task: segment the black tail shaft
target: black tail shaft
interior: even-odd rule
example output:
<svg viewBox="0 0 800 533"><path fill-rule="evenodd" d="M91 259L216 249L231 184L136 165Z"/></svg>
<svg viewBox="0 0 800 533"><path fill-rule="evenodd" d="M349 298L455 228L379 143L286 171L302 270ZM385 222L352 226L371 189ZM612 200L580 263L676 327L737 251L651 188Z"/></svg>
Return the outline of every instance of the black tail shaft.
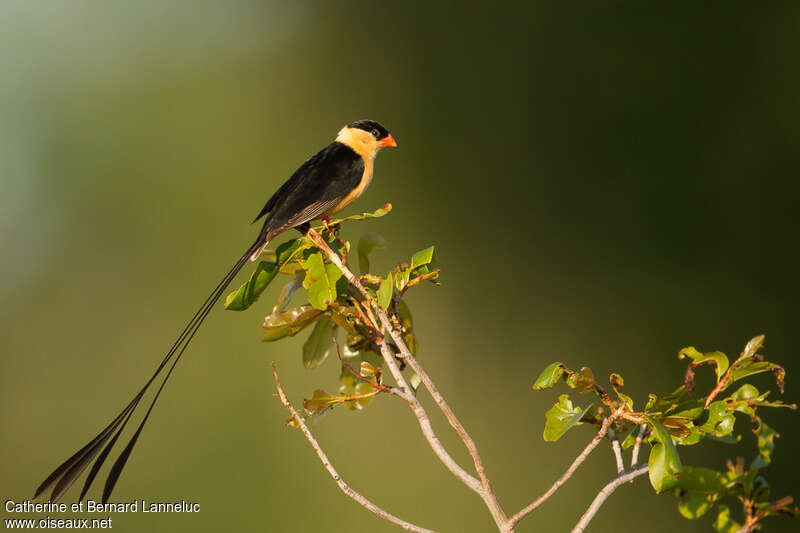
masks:
<svg viewBox="0 0 800 533"><path fill-rule="evenodd" d="M82 500L139 403L149 387L167 365L172 362L136 431L111 468L104 488L102 502L107 502L138 438L172 372L195 334L211 310L234 278L247 262L250 255L265 243L262 236L245 252L213 290L183 330L150 378L118 416L91 441L53 471L37 489L33 498L38 497L56 483L49 500L55 502L67 491L98 453L102 450L88 475L80 496Z"/></svg>

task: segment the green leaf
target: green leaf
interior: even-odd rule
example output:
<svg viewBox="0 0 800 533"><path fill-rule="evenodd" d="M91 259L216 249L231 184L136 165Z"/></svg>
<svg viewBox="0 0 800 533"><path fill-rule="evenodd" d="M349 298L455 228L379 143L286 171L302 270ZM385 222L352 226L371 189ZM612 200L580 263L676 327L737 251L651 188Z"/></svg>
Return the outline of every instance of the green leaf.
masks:
<svg viewBox="0 0 800 533"><path fill-rule="evenodd" d="M597 384L596 380L590 368L585 366L578 372L572 372L567 369L567 374L566 382L569 387L575 389L582 389L586 390L595 388Z"/></svg>
<svg viewBox="0 0 800 533"><path fill-rule="evenodd" d="M708 415L707 421L700 426L703 431L718 437L724 437L731 434L733 430L735 422L735 418L726 401L720 400L711 403L707 409Z"/></svg>
<svg viewBox="0 0 800 533"><path fill-rule="evenodd" d="M673 487L677 480L677 475L683 470L678 453L670 434L662 424L650 416L645 416L647 423L651 426L652 436L657 442L652 445L649 461L649 475L651 483L656 492L660 493Z"/></svg>
<svg viewBox="0 0 800 533"><path fill-rule="evenodd" d="M277 340L289 336L293 336L322 316L322 312L314 308L310 305L303 305L303 306L271 314L266 317L262 327L266 332L262 340L267 342Z"/></svg>
<svg viewBox="0 0 800 533"><path fill-rule="evenodd" d="M276 263L283 264L298 260L301 255L301 252L315 246L312 240L305 237L301 237L282 243L276 250Z"/></svg>
<svg viewBox="0 0 800 533"><path fill-rule="evenodd" d="M706 513L714 504L714 498L710 498L708 495L699 493L690 493L684 500L679 503L678 508L681 515L688 519L697 519Z"/></svg>
<svg viewBox="0 0 800 533"><path fill-rule="evenodd" d="M316 368L320 366L334 349L333 336L333 322L329 316L324 316L317 321L313 330L303 346L303 364L308 369Z"/></svg>
<svg viewBox="0 0 800 533"><path fill-rule="evenodd" d="M687 357L691 359L694 365L698 365L711 362L710 363L714 364L718 383L729 366L729 361L726 355L719 351L710 352L706 353L702 353L692 346L688 347L684 348L679 352L678 357L680 359Z"/></svg>
<svg viewBox="0 0 800 533"><path fill-rule="evenodd" d="M389 203L385 203L382 207L371 213L363 213L360 215L354 215L339 219L330 220L328 224L330 226L338 225L346 221L357 221L374 218L379 218L384 216L392 210L392 205Z"/></svg>
<svg viewBox="0 0 800 533"><path fill-rule="evenodd" d="M353 374L353 371L362 374L361 369L367 362L377 373L383 365L383 359L373 352L352 350L347 346L345 346L342 361L342 366L340 374L340 380L339 393L343 395L349 396L365 394L373 391L374 389L370 384L361 380ZM355 400L348 400L343 403L349 410L358 410L363 409L366 405L372 401L373 397L368 397Z"/></svg>
<svg viewBox="0 0 800 533"><path fill-rule="evenodd" d="M751 465L751 469L759 469L765 467L771 463L772 454L775 448L774 439L780 436L775 430L761 420L758 427L755 431L759 453Z"/></svg>
<svg viewBox="0 0 800 533"><path fill-rule="evenodd" d="M740 357L751 358L755 356L760 348L762 347L765 339L765 337L763 334L752 338L746 345Z"/></svg>
<svg viewBox="0 0 800 533"><path fill-rule="evenodd" d="M544 441L553 442L560 438L572 427L581 423L580 419L589 407L582 409L573 405L567 394L562 394L554 405L546 414L546 422L543 434Z"/></svg>
<svg viewBox="0 0 800 533"><path fill-rule="evenodd" d="M428 272L423 271L428 267L424 267L415 271L415 276L407 283L407 287L417 285L425 281L431 281L435 285L441 285L438 281L440 270L436 269Z"/></svg>
<svg viewBox="0 0 800 533"><path fill-rule="evenodd" d="M675 444L685 446L689 446L697 444L707 436L699 427L695 426L693 422L684 419L686 434L676 435L676 431L670 431L674 438ZM672 419L675 420L682 420L680 419Z"/></svg>
<svg viewBox="0 0 800 533"><path fill-rule="evenodd" d="M317 251L310 254L307 259L303 260L301 264L306 273L303 283L303 287L307 290L309 301L314 307L320 310L326 310L329 304L335 301L337 296L336 287L336 282L341 278L342 274L338 267L331 263L326 265L321 252Z"/></svg>
<svg viewBox="0 0 800 533"><path fill-rule="evenodd" d="M561 362L554 362L543 370L533 385L533 389L539 391L551 388L557 384L562 378L567 369Z"/></svg>
<svg viewBox="0 0 800 533"><path fill-rule="evenodd" d="M303 400L303 406L306 412L310 415L318 416L324 413L328 409L338 404L343 402L342 397L331 395L323 390L318 389L313 392L312 398Z"/></svg>
<svg viewBox="0 0 800 533"><path fill-rule="evenodd" d="M621 392L621 389L624 385L624 381L621 375L616 373L612 373L610 377L610 382L620 400L624 402L627 406L629 410L633 410L633 401L631 397Z"/></svg>
<svg viewBox="0 0 800 533"><path fill-rule="evenodd" d="M254 303L269 284L276 276L279 270L277 264L265 261L261 261L247 282L240 286L239 289L227 296L224 305L227 310L238 311L244 310L248 308Z"/></svg>
<svg viewBox="0 0 800 533"><path fill-rule="evenodd" d="M359 266L361 274L365 274L369 272L370 269L369 254L376 249L383 249L387 247L387 242L381 234L373 232L369 232L362 235L359 240L357 248L358 252Z"/></svg>
<svg viewBox="0 0 800 533"><path fill-rule="evenodd" d="M720 533L735 533L739 531L742 526L730 518L730 509L725 505L719 505L718 510L718 514L713 524L715 530Z"/></svg>
<svg viewBox="0 0 800 533"><path fill-rule="evenodd" d="M421 377L416 373L414 373L409 379L408 383L413 390L416 391L421 383Z"/></svg>
<svg viewBox="0 0 800 533"><path fill-rule="evenodd" d="M679 492L682 491L706 494L717 494L724 490L722 475L720 472L707 468L686 466L678 479L674 488Z"/></svg>
<svg viewBox="0 0 800 533"><path fill-rule="evenodd" d="M728 383L729 384L746 377L756 374L771 371L775 374L779 388L783 393L783 387L785 375L785 370L779 365L766 361L758 361L751 358L740 359L731 366Z"/></svg>
<svg viewBox="0 0 800 533"><path fill-rule="evenodd" d="M377 293L377 302L383 310L387 309L391 301L393 293L393 281L391 271L384 280L382 280Z"/></svg>
<svg viewBox="0 0 800 533"><path fill-rule="evenodd" d="M411 259L410 270L414 276L427 273L431 271L435 268L436 260L436 254L435 247L431 246L414 254Z"/></svg>
<svg viewBox="0 0 800 533"><path fill-rule="evenodd" d="M373 400L374 396L370 396L346 401L345 404L348 409L355 410L363 409L369 403ZM362 381L359 381L355 386L353 390L353 395L360 395L367 394L375 390L370 384Z"/></svg>
<svg viewBox="0 0 800 533"><path fill-rule="evenodd" d="M395 278L396 286L398 291L401 292L405 288L409 281L410 277L410 269L405 265L398 265L396 269Z"/></svg>
<svg viewBox="0 0 800 533"><path fill-rule="evenodd" d="M681 385L680 387L668 395L660 399L656 395L650 394L649 399L645 407L645 413L661 413L666 412L678 405L683 401L687 393L687 389L685 385Z"/></svg>
<svg viewBox="0 0 800 533"><path fill-rule="evenodd" d="M705 399L698 399L696 400L690 400L679 403L674 407L666 411L669 417L674 418L682 418L690 420L694 420L700 417L705 411L704 405L705 403Z"/></svg>
<svg viewBox="0 0 800 533"><path fill-rule="evenodd" d="M379 383L381 382L381 378L382 372L379 368L374 367L373 365L366 361L362 361L360 365L359 373L366 378L370 378L374 380Z"/></svg>
<svg viewBox="0 0 800 533"><path fill-rule="evenodd" d="M239 311L244 310L251 306L279 272L287 274L294 274L297 267L295 262L302 251L312 246L312 242L306 238L302 237L285 242L279 246L276 252L265 251L266 256L274 257L274 261L261 261L248 281L237 290L226 297L225 306L227 310ZM294 269L285 269L288 263L294 263Z"/></svg>
<svg viewBox="0 0 800 533"><path fill-rule="evenodd" d="M673 437L684 439L692 435L691 422L681 418L665 417L660 420L660 421Z"/></svg>

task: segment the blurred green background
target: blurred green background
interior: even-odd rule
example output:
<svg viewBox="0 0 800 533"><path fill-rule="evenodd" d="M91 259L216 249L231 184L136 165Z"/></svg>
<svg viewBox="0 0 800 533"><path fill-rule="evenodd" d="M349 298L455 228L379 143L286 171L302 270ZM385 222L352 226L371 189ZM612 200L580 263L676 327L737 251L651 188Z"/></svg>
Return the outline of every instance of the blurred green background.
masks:
<svg viewBox="0 0 800 533"><path fill-rule="evenodd" d="M475 438L507 512L514 512L549 487L593 434L585 426L553 445L541 441L544 415L557 396L530 390L538 371L554 360L591 367L599 377L620 371L637 402L678 385L685 367L675 356L686 344L735 355L752 335L767 334L766 355L788 369L786 401L799 399L797 345L800 76L800 4L727 2L646 7L637 2L528 3L521 5L403 2L35 2L4 0L0 6L0 254L1 462L2 499L28 499L45 475L111 420L146 379L189 316L258 231L247 224L286 177L349 121L372 117L390 128L400 147L380 154L373 186L348 213L393 203L396 211L381 220L349 225L346 236L355 240L362 231L380 231L391 244L372 261L382 270L433 243L439 251L442 287L424 286L410 294L424 364ZM287 413L274 398L268 363L277 360L284 384L296 404L316 387L335 389L339 369L333 361L310 373L300 364L301 337L276 344L259 344L261 322L277 292L274 286L250 312L214 312L183 359L142 437L115 492L115 500L198 501L200 514L113 515L115 531L395 531L340 493L300 433L282 427ZM312 428L345 479L378 504L410 521L445 531L492 531L493 523L480 501L436 462L404 404L384 397L361 413L335 410ZM710 517L694 522L680 518L672 496L657 497L642 478L617 492L593 523L590 531L709 531ZM519 531L566 531L615 472L610 450L602 446L564 489L519 527ZM766 415L782 435L771 471L775 497L798 491L798 414L786 411ZM682 450L684 463L722 468L725 456L755 454L745 423L743 446ZM434 417L439 434L463 465L469 459L441 416ZM769 531L796 531L799 523L782 518L767 524Z"/></svg>

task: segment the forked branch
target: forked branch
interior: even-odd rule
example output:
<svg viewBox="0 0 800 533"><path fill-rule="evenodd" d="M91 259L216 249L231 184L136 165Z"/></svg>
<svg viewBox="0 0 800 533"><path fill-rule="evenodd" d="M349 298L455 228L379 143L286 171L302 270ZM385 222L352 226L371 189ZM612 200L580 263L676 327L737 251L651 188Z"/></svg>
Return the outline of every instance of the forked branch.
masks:
<svg viewBox="0 0 800 533"><path fill-rule="evenodd" d="M327 256L332 263L336 265L351 285L357 289L373 309L380 322L382 332L388 332L400 352L399 356L420 376L422 382L468 449L479 477L480 481L465 472L449 455L434 434L426 413L415 397L410 404L431 447L447 468L463 482L482 497L501 531L509 531L508 517L504 513L491 485L476 445L428 375L410 352L400 332L396 330L386 313L375 301L357 277L349 269L316 231L311 227L307 235ZM398 385L406 391L411 390L396 363L393 355L381 335L379 342L382 355Z"/></svg>
<svg viewBox="0 0 800 533"><path fill-rule="evenodd" d="M617 411L603 421L600 430L573 462L561 477L542 495L510 518L511 525L514 526L521 520L537 508L554 494L569 479L604 438L615 419L620 415Z"/></svg>
<svg viewBox="0 0 800 533"><path fill-rule="evenodd" d="M375 333L374 341L398 387L380 387L401 398L409 404L430 447L448 470L458 479L482 498L501 532L513 532L516 524L550 498L574 473L608 433L617 463L618 476L600 491L573 531L582 532L608 497L618 486L648 472L648 465L642 466L625 473L620 444L611 428L612 424L623 415L623 406L616 410L603 420L597 434L559 479L542 495L510 518L506 515L492 487L476 445L425 370L411 353L395 320L393 321L343 262L341 258L313 228L306 234L339 270L349 283L363 298L361 303L366 320ZM396 358L402 359L414 370L466 447L473 461L478 478L466 472L449 454L437 437L425 410L414 394L398 365ZM276 386L284 404L290 411L326 467L344 492L364 506L385 519L413 531L428 531L398 518L382 510L354 491L342 481L300 417L288 401L282 391L275 372ZM641 432L634 451L634 465L641 443ZM392 339L395 349L387 343L387 337Z"/></svg>

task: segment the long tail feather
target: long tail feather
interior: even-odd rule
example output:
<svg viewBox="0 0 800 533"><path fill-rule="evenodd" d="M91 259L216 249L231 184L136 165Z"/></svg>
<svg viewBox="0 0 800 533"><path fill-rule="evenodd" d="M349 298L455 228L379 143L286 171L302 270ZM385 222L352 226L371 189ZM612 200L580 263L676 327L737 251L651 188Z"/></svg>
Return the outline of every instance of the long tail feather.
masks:
<svg viewBox="0 0 800 533"><path fill-rule="evenodd" d="M103 449L94 464L86 480L80 496L82 500L142 398L152 383L170 361L177 354L148 408L138 428L112 467L107 479L103 494L103 502L107 501L160 394L186 348L204 320L230 283L246 263L255 250L263 246L263 239L259 238L240 258L217 285L191 319L167 353L153 374L138 393L116 418L92 440L52 472L35 491L35 499L55 484L49 500L55 502L67 491L98 453Z"/></svg>

